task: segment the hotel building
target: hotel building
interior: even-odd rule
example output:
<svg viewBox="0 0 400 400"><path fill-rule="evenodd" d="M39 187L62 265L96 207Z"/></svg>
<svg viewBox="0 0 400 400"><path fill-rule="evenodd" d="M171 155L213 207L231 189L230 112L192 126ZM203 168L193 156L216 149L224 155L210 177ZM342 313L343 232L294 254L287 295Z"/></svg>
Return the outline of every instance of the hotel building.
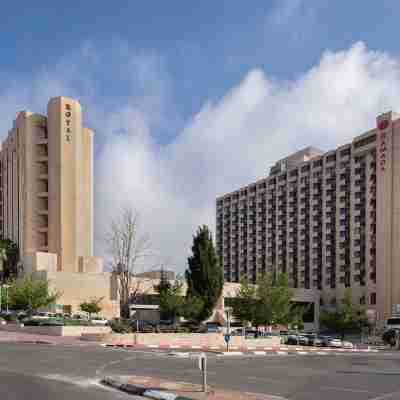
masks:
<svg viewBox="0 0 400 400"><path fill-rule="evenodd" d="M93 131L83 126L81 105L76 100L65 97L56 97L49 101L46 116L26 111L19 112L12 128L3 142L0 151L0 233L3 238L12 240L19 247L19 275L30 274L47 279L62 293L59 308L74 311L79 308L79 303L94 297L103 297L110 300L111 283L109 274L103 272L102 259L93 256ZM105 314L114 315L116 303L104 300Z"/></svg>
<svg viewBox="0 0 400 400"><path fill-rule="evenodd" d="M351 288L353 302L374 311L377 318L382 321L391 315L396 304L400 304L400 118L395 113L389 112L378 116L375 128L354 138L352 142L327 152L309 147L280 160L271 168L268 176L216 199L216 235L217 251L224 268L225 282L237 282L245 276L255 283L259 275L267 271L275 274L286 272L294 288L319 290L321 297L321 306L334 306L343 300L346 288Z"/></svg>

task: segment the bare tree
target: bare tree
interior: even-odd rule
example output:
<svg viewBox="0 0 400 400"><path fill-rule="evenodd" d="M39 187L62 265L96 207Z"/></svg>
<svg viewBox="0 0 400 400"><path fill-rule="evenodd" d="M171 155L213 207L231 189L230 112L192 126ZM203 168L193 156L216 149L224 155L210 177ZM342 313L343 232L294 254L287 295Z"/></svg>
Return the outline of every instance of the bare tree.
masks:
<svg viewBox="0 0 400 400"><path fill-rule="evenodd" d="M107 240L110 254L112 258L111 267L112 272L117 276L120 301L120 313L122 318L129 318L130 314L129 306L131 298L137 296L140 290L139 284L132 285L133 281L133 277L142 259L149 255L150 251L150 242L147 236L140 232L139 221L139 214L129 207L123 207L118 214L111 222L110 229L107 236Z"/></svg>

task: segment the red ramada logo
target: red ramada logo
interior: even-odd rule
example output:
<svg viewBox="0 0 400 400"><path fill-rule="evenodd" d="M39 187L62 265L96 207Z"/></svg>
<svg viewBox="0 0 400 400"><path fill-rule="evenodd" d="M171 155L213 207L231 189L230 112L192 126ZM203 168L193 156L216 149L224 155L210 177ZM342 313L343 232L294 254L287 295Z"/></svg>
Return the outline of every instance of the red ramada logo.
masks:
<svg viewBox="0 0 400 400"><path fill-rule="evenodd" d="M384 130L385 129L389 126L389 121L387 120L383 120L378 123L378 127L380 130Z"/></svg>

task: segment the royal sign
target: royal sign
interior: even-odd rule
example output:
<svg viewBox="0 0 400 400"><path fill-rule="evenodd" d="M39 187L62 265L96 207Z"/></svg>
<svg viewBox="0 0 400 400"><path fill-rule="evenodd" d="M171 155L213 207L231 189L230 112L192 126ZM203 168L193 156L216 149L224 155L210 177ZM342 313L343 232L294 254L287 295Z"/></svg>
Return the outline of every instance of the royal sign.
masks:
<svg viewBox="0 0 400 400"><path fill-rule="evenodd" d="M67 103L65 105L64 116L66 128L66 139L69 143L71 140L71 132L72 112L71 105Z"/></svg>

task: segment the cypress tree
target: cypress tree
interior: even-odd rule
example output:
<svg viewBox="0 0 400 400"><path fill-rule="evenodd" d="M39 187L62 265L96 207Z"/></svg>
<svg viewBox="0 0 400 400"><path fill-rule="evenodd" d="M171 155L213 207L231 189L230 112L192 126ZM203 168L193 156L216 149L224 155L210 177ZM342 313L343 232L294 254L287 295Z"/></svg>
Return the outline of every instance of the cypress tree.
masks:
<svg viewBox="0 0 400 400"><path fill-rule="evenodd" d="M187 290L187 296L188 300L196 299L200 300L203 304L196 320L199 322L203 321L210 317L216 304L222 293L223 285L223 272L214 247L212 239L212 235L208 227L204 225L199 228L196 234L193 238L192 254L188 259L188 269L185 273L188 287Z"/></svg>

